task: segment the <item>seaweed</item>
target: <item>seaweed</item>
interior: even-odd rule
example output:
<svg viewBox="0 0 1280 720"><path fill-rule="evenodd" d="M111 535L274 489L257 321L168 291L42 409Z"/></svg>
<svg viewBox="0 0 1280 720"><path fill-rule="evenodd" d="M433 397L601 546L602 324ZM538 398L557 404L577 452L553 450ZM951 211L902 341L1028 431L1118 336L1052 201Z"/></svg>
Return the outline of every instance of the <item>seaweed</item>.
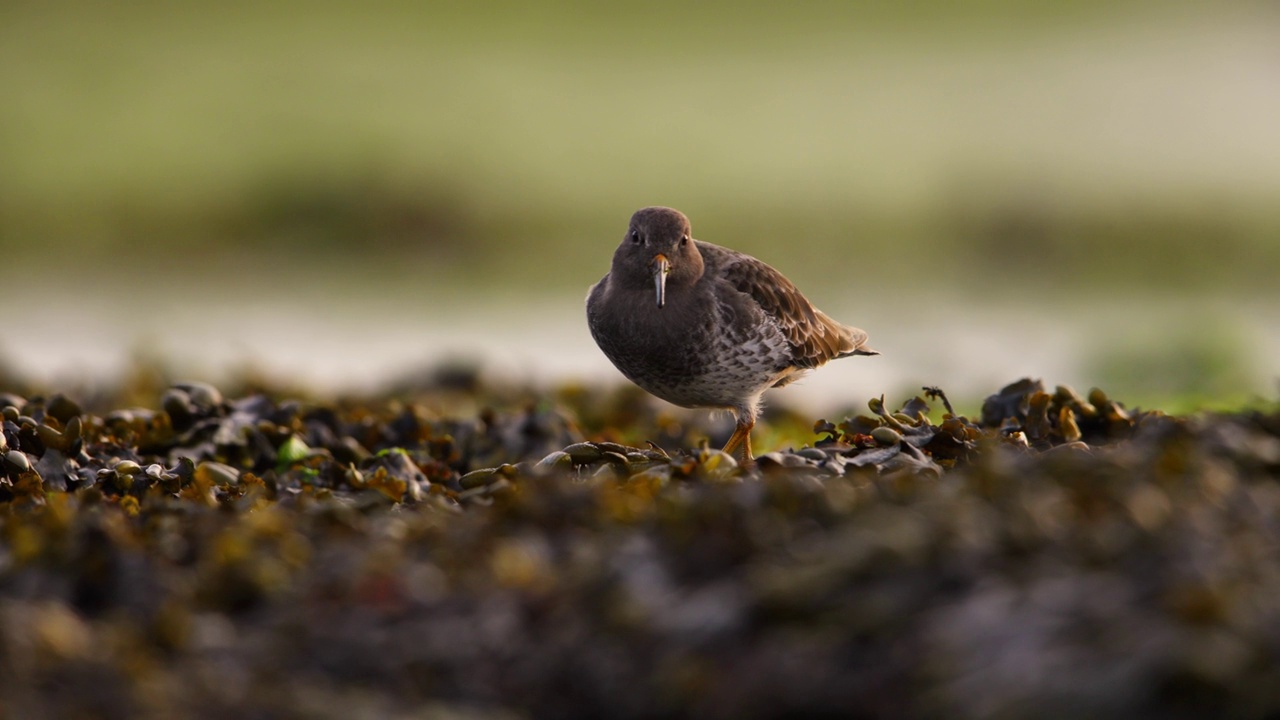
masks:
<svg viewBox="0 0 1280 720"><path fill-rule="evenodd" d="M501 717L1021 716L1033 711L1062 716L1264 715L1280 710L1276 664L1280 574L1275 571L1280 509L1280 411L1267 409L1176 417L1127 407L1095 389L1086 395L1027 378L990 395L977 418L958 415L940 389L930 387L891 411L883 398L871 399L864 414L814 423L810 445L768 451L747 467L654 413L652 405L582 388L455 417L403 396L316 403L263 392L228 398L213 386L186 382L157 392L156 408L122 407L96 414L64 395L0 394L0 699L13 717L311 717L454 715ZM649 433L641 448L614 440Z"/></svg>

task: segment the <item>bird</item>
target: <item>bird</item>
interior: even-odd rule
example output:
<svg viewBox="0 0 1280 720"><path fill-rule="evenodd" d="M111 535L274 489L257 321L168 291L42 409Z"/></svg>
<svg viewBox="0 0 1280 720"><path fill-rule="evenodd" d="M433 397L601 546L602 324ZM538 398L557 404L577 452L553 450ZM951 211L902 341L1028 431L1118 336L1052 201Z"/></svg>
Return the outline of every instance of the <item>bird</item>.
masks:
<svg viewBox="0 0 1280 720"><path fill-rule="evenodd" d="M642 208L632 215L626 233L613 254L610 271L589 289L586 306L589 330L600 349L624 376L652 395L680 407L726 409L735 417L735 428L722 451L753 463L750 435L758 417L765 390L786 385L833 359L880 354L868 346L866 331L837 322L818 309L779 271L750 255L692 238L690 219L674 208L656 206Z"/></svg>

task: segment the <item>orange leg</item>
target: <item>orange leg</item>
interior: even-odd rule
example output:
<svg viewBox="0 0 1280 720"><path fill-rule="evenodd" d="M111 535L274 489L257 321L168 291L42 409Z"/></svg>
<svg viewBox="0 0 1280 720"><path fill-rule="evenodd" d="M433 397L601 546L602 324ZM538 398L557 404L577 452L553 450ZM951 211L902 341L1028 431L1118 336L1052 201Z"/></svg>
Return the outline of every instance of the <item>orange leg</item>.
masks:
<svg viewBox="0 0 1280 720"><path fill-rule="evenodd" d="M753 459L750 442L750 433L754 425L753 421L738 423L733 433L723 448L723 452L733 455L740 444L742 447L742 456L745 463L751 463Z"/></svg>

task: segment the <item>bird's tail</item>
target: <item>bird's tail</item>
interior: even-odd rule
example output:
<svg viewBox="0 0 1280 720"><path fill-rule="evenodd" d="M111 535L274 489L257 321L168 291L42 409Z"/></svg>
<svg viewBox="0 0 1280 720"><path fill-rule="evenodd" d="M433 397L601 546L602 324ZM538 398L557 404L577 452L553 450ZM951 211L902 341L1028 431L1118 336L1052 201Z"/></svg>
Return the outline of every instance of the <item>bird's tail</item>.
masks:
<svg viewBox="0 0 1280 720"><path fill-rule="evenodd" d="M842 326L846 333L846 340L849 348L842 351L836 358L841 358L855 356L872 356L881 354L877 351L867 346L868 334L864 331L860 329L847 326Z"/></svg>

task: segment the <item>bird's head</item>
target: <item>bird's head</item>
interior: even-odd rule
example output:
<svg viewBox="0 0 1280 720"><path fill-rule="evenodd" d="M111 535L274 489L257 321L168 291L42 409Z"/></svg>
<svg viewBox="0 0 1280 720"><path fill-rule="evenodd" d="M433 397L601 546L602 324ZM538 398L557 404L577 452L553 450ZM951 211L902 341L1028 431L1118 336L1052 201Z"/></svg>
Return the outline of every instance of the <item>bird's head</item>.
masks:
<svg viewBox="0 0 1280 720"><path fill-rule="evenodd" d="M646 207L633 214L626 234L614 255L612 273L620 283L631 288L652 287L658 308L665 306L668 289L681 289L697 282L704 270L703 259L692 236L688 218L677 210L664 207Z"/></svg>

